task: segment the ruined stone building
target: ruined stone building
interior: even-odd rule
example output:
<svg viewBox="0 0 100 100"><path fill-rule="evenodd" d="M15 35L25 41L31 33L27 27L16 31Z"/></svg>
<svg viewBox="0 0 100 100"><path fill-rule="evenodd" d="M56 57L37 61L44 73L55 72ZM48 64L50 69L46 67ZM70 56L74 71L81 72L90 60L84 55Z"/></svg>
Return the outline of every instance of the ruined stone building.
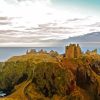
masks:
<svg viewBox="0 0 100 100"><path fill-rule="evenodd" d="M81 56L82 52L81 53L81 49L78 43L77 45L75 44L70 44L70 45L65 47L65 57L68 58L77 58Z"/></svg>
<svg viewBox="0 0 100 100"><path fill-rule="evenodd" d="M35 49L31 49L29 52L27 49L26 54L31 54L36 53L36 50Z"/></svg>
<svg viewBox="0 0 100 100"><path fill-rule="evenodd" d="M86 54L89 55L94 56L92 55L97 55L97 49L95 49L91 51L89 50L86 51Z"/></svg>

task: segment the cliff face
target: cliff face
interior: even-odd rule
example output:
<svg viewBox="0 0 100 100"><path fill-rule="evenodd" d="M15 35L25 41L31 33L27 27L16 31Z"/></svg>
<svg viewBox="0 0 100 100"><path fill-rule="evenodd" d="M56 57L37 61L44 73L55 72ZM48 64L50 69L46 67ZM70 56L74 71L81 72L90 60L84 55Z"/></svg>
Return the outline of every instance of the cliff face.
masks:
<svg viewBox="0 0 100 100"><path fill-rule="evenodd" d="M82 53L81 50L80 46L77 44L78 45L74 44L70 44L69 46L66 46L65 51L65 56L68 58L76 58L80 57Z"/></svg>

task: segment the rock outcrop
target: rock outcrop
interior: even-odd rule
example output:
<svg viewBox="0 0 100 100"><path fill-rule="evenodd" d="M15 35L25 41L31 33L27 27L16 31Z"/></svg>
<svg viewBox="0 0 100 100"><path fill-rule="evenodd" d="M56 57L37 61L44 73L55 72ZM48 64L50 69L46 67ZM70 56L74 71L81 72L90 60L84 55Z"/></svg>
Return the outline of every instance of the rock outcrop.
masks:
<svg viewBox="0 0 100 100"><path fill-rule="evenodd" d="M97 49L95 49L91 51L89 50L86 51L86 54L89 55L94 56L92 55L97 55Z"/></svg>

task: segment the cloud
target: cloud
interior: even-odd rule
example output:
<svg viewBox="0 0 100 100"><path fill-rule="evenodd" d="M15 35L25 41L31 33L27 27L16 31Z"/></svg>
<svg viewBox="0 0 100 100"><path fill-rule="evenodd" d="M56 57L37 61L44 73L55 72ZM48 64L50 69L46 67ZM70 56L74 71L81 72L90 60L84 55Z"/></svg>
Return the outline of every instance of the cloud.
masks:
<svg viewBox="0 0 100 100"><path fill-rule="evenodd" d="M100 28L95 26L94 28L93 25L95 25L96 21L97 20L93 20L90 16L90 18L84 18L82 19L78 18L74 19L76 18L69 20L71 19L67 19L60 22L61 21L56 21L43 24L38 24L38 26L36 27L32 26L28 27L26 25L22 27L20 27L20 25L16 24L18 25L14 25L10 26L10 24L8 29L7 30L6 26L4 30L0 30L0 45L1 47L3 43L5 46L9 46L9 45L13 44L17 46L22 44L23 46L23 43L26 44L30 43L29 44L29 45L36 46L41 46L39 45L46 46L58 46L60 44L65 44L61 42L61 40L66 39L70 38L68 37L79 36L85 34L87 34L91 32L98 31L100 31ZM13 19L14 20L17 18ZM26 46L28 45L24 45ZM5 21L6 23L6 20ZM92 23L89 23L90 22Z"/></svg>
<svg viewBox="0 0 100 100"><path fill-rule="evenodd" d="M86 34L93 32L100 31L100 20L94 16L83 15L73 11L71 14L70 9L66 9L66 10L54 7L51 3L50 5L50 0L30 0L21 1L17 3L12 3L10 2L15 2L18 0L13 1L13 0L8 1L4 3L3 0L1 0L0 3L0 42L0 46L11 46L20 45L27 44L24 46L28 46L28 44L31 46L59 46L57 45L62 44L64 43L60 41L66 39L67 39L70 37L78 36Z"/></svg>
<svg viewBox="0 0 100 100"><path fill-rule="evenodd" d="M100 27L100 22L96 22L90 25L87 26L94 27Z"/></svg>
<svg viewBox="0 0 100 100"><path fill-rule="evenodd" d="M11 19L7 17L3 16L4 17L0 17L0 25L5 25L9 24L10 26L10 21Z"/></svg>

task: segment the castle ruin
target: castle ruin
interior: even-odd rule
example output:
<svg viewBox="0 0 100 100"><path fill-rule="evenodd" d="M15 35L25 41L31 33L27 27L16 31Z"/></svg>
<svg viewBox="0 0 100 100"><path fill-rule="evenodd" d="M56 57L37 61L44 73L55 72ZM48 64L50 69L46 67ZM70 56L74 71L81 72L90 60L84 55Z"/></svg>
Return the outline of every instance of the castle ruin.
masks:
<svg viewBox="0 0 100 100"><path fill-rule="evenodd" d="M77 45L75 44L70 44L70 45L65 47L65 57L68 58L79 58L81 56L82 52L80 47L78 43Z"/></svg>

